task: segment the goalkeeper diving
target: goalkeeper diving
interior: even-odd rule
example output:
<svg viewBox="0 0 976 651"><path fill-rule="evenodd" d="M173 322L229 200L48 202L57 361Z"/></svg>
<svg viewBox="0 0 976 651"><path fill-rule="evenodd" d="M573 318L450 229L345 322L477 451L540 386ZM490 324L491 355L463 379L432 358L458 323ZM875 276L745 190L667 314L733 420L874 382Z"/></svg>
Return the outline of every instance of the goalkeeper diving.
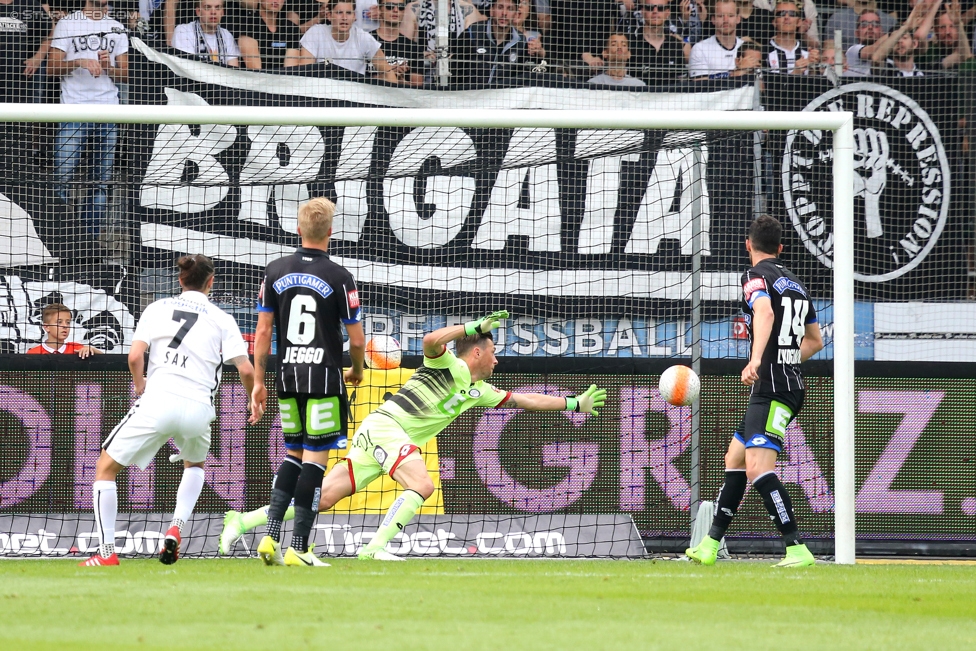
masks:
<svg viewBox="0 0 976 651"><path fill-rule="evenodd" d="M385 472L403 489L388 510L373 538L359 552L359 559L398 561L403 559L384 550L389 541L410 522L419 508L434 493L434 484L419 450L422 446L441 432L464 412L474 407L497 408L519 408L531 411L574 411L596 415L606 400L606 391L592 385L579 396L561 397L534 393L503 392L486 382L498 362L492 332L509 316L507 311L497 311L483 318L460 325L444 327L427 334L423 341L424 363L398 391L364 419L350 442L347 457L333 467L323 481L318 510L325 513L342 499L362 490ZM243 534L267 523L267 506L248 513L228 512L218 546L221 554L228 554ZM449 351L446 344L455 341L455 354ZM293 518L293 508L288 508L285 520Z"/></svg>

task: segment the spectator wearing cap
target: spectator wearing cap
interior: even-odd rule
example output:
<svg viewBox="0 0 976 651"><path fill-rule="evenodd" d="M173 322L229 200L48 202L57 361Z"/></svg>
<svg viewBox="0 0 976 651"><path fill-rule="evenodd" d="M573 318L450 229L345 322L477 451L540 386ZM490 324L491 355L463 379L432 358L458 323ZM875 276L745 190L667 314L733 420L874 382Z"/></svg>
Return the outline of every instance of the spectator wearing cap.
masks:
<svg viewBox="0 0 976 651"><path fill-rule="evenodd" d="M628 39L625 34L612 34L608 37L606 46L602 52L603 58L606 64L604 72L589 79L587 83L596 85L617 86L644 87L644 82L628 74L627 65L631 58Z"/></svg>
<svg viewBox="0 0 976 651"><path fill-rule="evenodd" d="M233 35L226 29L220 26L224 13L223 0L199 0L196 10L197 20L179 25L173 30L172 47L186 53L198 56L202 60L237 67L240 51Z"/></svg>
<svg viewBox="0 0 976 651"><path fill-rule="evenodd" d="M631 67L637 77L647 85L657 85L672 82L685 75L687 57L692 47L684 42L667 28L670 22L670 0L642 0L643 26L634 38L631 48Z"/></svg>
<svg viewBox="0 0 976 651"><path fill-rule="evenodd" d="M711 20L716 32L713 36L694 45L691 51L689 63L689 74L692 79L702 79L728 77L730 72L736 69L736 54L743 41L737 34L737 27L739 23L738 6L733 0L717 0L714 6Z"/></svg>
<svg viewBox="0 0 976 651"><path fill-rule="evenodd" d="M801 21L800 14L796 2L790 1L781 1L776 4L773 18L774 36L770 39L766 53L765 60L767 67L774 73L807 74L809 65L817 63L819 54L816 50L811 52L803 47L798 37Z"/></svg>

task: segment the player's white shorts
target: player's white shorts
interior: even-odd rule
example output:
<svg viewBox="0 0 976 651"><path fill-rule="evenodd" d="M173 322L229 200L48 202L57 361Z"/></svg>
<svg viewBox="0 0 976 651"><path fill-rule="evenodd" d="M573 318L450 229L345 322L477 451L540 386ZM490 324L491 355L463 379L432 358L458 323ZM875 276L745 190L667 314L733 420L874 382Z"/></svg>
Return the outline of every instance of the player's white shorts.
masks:
<svg viewBox="0 0 976 651"><path fill-rule="evenodd" d="M132 408L108 436L102 447L113 460L126 467L135 465L144 470L159 451L171 437L180 451L179 457L190 462L197 463L205 461L211 444L211 423L215 418L215 411L212 405L163 392L146 393L136 400Z"/></svg>

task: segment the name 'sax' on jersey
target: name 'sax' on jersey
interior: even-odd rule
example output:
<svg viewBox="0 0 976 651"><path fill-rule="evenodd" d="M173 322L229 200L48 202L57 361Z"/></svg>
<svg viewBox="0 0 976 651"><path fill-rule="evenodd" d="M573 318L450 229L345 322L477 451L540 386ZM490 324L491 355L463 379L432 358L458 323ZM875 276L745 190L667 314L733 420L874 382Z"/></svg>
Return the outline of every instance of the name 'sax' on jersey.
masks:
<svg viewBox="0 0 976 651"><path fill-rule="evenodd" d="M770 300L774 316L773 328L763 354L759 371L759 381L753 385L752 393L770 393L796 390L805 388L800 367L800 348L807 324L817 323L817 314L807 289L779 260L775 259L764 259L741 276L743 309L751 343L755 345L753 316L755 302L764 296Z"/></svg>
<svg viewBox="0 0 976 651"><path fill-rule="evenodd" d="M331 260L325 252L315 249L299 248L294 254L275 260L267 266L257 305L258 312L273 312L277 329L277 349L279 364L277 387L279 392L320 395L338 395L345 391L342 375L343 340L340 323L350 325L361 321L361 311L357 287L351 273Z"/></svg>
<svg viewBox="0 0 976 651"><path fill-rule="evenodd" d="M248 348L233 317L211 303L202 292L188 291L177 297L162 299L151 304L145 309L132 339L149 344L149 359L147 375L147 392L163 391L200 402L212 404L220 383L222 364L240 356L247 357Z"/></svg>

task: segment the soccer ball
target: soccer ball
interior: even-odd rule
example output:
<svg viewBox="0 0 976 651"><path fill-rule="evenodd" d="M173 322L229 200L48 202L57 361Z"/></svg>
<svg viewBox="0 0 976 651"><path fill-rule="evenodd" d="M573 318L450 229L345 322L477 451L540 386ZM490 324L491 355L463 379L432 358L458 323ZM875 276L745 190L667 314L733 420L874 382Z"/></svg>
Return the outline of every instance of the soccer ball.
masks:
<svg viewBox="0 0 976 651"><path fill-rule="evenodd" d="M399 342L393 337L385 335L373 335L366 344L365 353L366 364L369 368L387 370L398 368L400 366L402 353Z"/></svg>
<svg viewBox="0 0 976 651"><path fill-rule="evenodd" d="M676 406L690 406L698 396L700 391L700 380L696 373L689 367L681 365L675 365L667 369L661 376L659 382L659 393L669 403Z"/></svg>

